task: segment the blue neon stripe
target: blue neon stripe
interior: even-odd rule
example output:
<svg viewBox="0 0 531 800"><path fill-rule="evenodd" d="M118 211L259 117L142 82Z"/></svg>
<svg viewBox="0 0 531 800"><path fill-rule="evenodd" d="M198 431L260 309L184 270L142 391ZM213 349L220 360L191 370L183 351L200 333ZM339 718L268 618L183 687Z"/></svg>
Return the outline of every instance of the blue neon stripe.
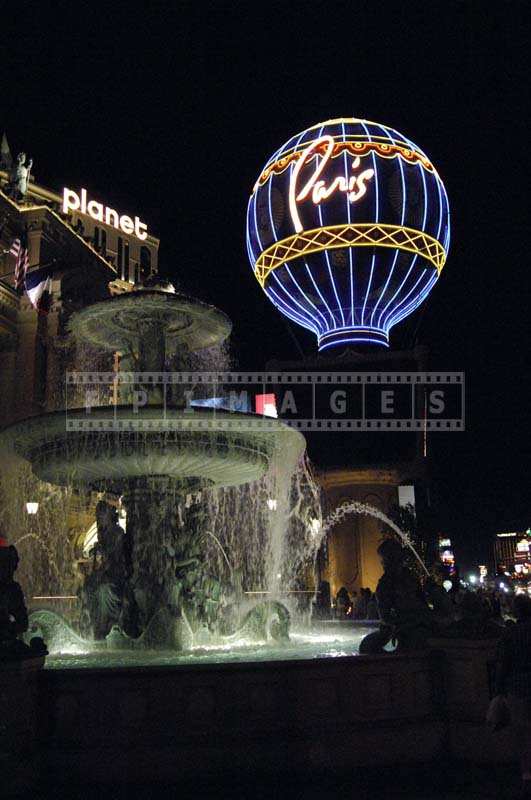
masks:
<svg viewBox="0 0 531 800"><path fill-rule="evenodd" d="M333 276L328 254L326 249L324 253L330 279L336 299L338 308L342 319L343 325L345 324L345 320L341 303ZM321 205L320 202L317 206L320 223L320 226L323 227L323 219ZM323 125L319 132L318 138L320 138L324 129ZM316 159L318 165L319 163L319 156L316 152ZM335 316L334 318L334 325L335 323Z"/></svg>
<svg viewBox="0 0 531 800"><path fill-rule="evenodd" d="M379 222L379 206L378 183L378 172L374 153L371 153L372 161L375 174L374 187L375 185L375 222ZM362 309L361 320L362 327L364 323L365 310L369 295L373 276L376 254L372 255L370 273L365 298ZM367 134L369 142L373 140L368 129L363 122L361 124Z"/></svg>
<svg viewBox="0 0 531 800"><path fill-rule="evenodd" d="M332 330L327 331L321 335L321 339L325 339L329 336L335 335L337 333L343 331L365 331L369 332L380 333L383 335L387 335L387 330L382 328L382 329L375 328L371 326L361 326L340 326Z"/></svg>
<svg viewBox="0 0 531 800"><path fill-rule="evenodd" d="M437 233L435 238L439 241L443 215L443 206L441 192L440 183L438 179L438 176L434 176L437 188L439 204L439 217L438 222ZM444 248L444 242L443 245Z"/></svg>
<svg viewBox="0 0 531 800"><path fill-rule="evenodd" d="M249 199L247 211L247 242L248 252L254 271L255 264L258 257L254 252L252 240L251 235L253 228L251 222L251 206L255 197L252 194Z"/></svg>
<svg viewBox="0 0 531 800"><path fill-rule="evenodd" d="M414 311L424 300L430 292L438 277L436 272L430 276L425 286L414 300L395 317L389 320L388 326L388 330Z"/></svg>
<svg viewBox="0 0 531 800"><path fill-rule="evenodd" d="M299 324L303 327L313 332L314 334L319 335L319 331L300 315L292 309L285 306L284 302L270 286L268 286L266 292L266 293L273 303L283 314ZM276 302L272 299L271 295L276 298Z"/></svg>
<svg viewBox="0 0 531 800"><path fill-rule="evenodd" d="M396 315L400 314L400 309L407 300L415 290L419 283L421 282L428 270L424 269L421 273L412 287L408 292L392 310L385 318L383 322L383 327L389 330L388 320L392 319Z"/></svg>
<svg viewBox="0 0 531 800"><path fill-rule="evenodd" d="M401 290L407 280L413 269L419 255L415 255L413 259L407 274L400 286L384 309L379 318L378 324L380 327L382 317L391 303L393 302L397 295ZM425 230L427 211L427 193L424 175L424 170L421 165L418 164L416 168L420 170L420 174L422 179L424 191L424 205L423 220L421 230Z"/></svg>
<svg viewBox="0 0 531 800"><path fill-rule="evenodd" d="M400 251L396 250L392 264L386 282L374 307L372 312L370 321L372 326L375 313L383 297L384 297L392 277ZM402 163L402 159L398 157L398 163L400 172L402 189L402 208L400 225L403 226L405 218L407 191L404 176L404 172ZM381 313L378 322L378 328L381 323ZM391 141L394 144L393 138Z"/></svg>
<svg viewBox="0 0 531 800"><path fill-rule="evenodd" d="M259 246L260 254L264 249L263 244L262 244L258 230L257 218L256 207L256 192L255 195L253 205L254 228L257 241Z"/></svg>
<svg viewBox="0 0 531 800"><path fill-rule="evenodd" d="M319 351L335 346L342 343L348 344L357 343L370 343L379 344L385 347L389 347L388 343L381 340L369 338L359 337L352 337L338 340L319 346Z"/></svg>
<svg viewBox="0 0 531 800"><path fill-rule="evenodd" d="M276 232L275 226L272 215L271 196L271 190L273 182L274 177L274 173L272 173L270 178L268 182L268 209L270 224L271 231L275 242L279 240L278 239Z"/></svg>
<svg viewBox="0 0 531 800"><path fill-rule="evenodd" d="M353 248L349 247L348 249L350 280L350 292L351 314L351 321L352 325L355 325L354 285L353 254ZM345 174L345 179L348 185L348 163L346 151L343 155ZM347 208L348 222L351 223L351 214L350 203L347 197ZM347 141L344 123L341 124L343 135L343 141Z"/></svg>
<svg viewBox="0 0 531 800"><path fill-rule="evenodd" d="M292 281L306 301L313 307L322 318L326 330L328 327L325 317L320 310L312 301L305 292L296 280L287 264L283 267L285 268L290 277Z"/></svg>
<svg viewBox="0 0 531 800"><path fill-rule="evenodd" d="M310 268L304 260L304 264L307 271L314 287L326 308L330 316L331 323L331 327L334 328L336 324L336 321L328 305L317 284L314 279L313 275Z"/></svg>
<svg viewBox="0 0 531 800"><path fill-rule="evenodd" d="M444 245L445 251L448 253L450 241L450 232L451 228L450 215L449 203L447 194L446 189L443 182L440 181L443 193L445 198L446 204L446 233Z"/></svg>
<svg viewBox="0 0 531 800"><path fill-rule="evenodd" d="M432 277L416 300L409 305L399 316L390 323L389 328L401 322L406 317L412 313L425 301L430 294L434 284L437 279Z"/></svg>
<svg viewBox="0 0 531 800"><path fill-rule="evenodd" d="M286 288L282 283L277 276L274 271L272 275L278 285L287 296L290 300L292 302L299 307L305 316L313 321L318 329L321 329L321 324L317 318L301 304L297 300Z"/></svg>

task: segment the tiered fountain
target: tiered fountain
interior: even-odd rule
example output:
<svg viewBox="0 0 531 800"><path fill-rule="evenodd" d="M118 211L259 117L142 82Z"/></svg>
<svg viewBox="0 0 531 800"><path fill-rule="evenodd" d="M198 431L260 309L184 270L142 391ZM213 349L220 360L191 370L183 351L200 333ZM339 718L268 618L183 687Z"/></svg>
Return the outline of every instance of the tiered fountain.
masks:
<svg viewBox="0 0 531 800"><path fill-rule="evenodd" d="M87 577L81 596L88 627L97 638L117 647L187 648L196 634L231 628L222 617L222 587L218 576L209 574L205 566L201 504L197 504L186 525L178 524L178 508L186 497L209 487L236 486L262 478L277 454L294 467L305 448L304 436L274 420L216 409L189 407L179 385L163 382L170 360L217 345L228 336L232 324L220 310L178 293L170 283L154 278L132 291L89 306L71 316L69 328L76 342L121 355L117 402L89 409L82 403L65 411L36 416L8 428L2 435L25 460L29 461L36 476L48 483L121 496L127 513L127 532L122 534L111 506L101 501L97 508L100 568ZM287 633L288 613L270 596L254 616L263 634L281 636Z"/></svg>

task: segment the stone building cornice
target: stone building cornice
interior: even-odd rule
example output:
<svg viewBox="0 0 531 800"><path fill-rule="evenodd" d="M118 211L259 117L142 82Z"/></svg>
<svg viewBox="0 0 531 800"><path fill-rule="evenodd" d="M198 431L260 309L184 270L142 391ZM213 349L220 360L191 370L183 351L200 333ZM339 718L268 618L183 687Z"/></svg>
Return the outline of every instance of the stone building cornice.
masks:
<svg viewBox="0 0 531 800"><path fill-rule="evenodd" d="M30 178L27 195L27 200L20 204L14 203L17 207L22 208L25 206L42 206L43 204L48 208L56 213L53 209L50 208L50 204L62 206L63 199L61 195L47 188L36 183ZM145 243L158 248L160 244L160 240L156 237L148 233ZM9 177L7 172L0 170L0 180L5 184ZM97 224L110 230L112 226L107 225L104 221Z"/></svg>
<svg viewBox="0 0 531 800"><path fill-rule="evenodd" d="M48 234L55 229L59 234L64 234L64 238L74 242L83 249L85 253L105 267L106 271L116 274L116 268L108 261L88 242L74 230L67 221L47 205L21 204L17 203L0 190L0 209L6 216L19 215L19 222L27 224L30 231L41 226Z"/></svg>
<svg viewBox="0 0 531 800"><path fill-rule="evenodd" d="M426 467L424 461L416 460L417 461L391 466L379 466L371 467L367 466L343 468L333 468L316 472L315 478L325 490L356 485L374 485L397 486L406 481L410 481L419 478L425 477Z"/></svg>

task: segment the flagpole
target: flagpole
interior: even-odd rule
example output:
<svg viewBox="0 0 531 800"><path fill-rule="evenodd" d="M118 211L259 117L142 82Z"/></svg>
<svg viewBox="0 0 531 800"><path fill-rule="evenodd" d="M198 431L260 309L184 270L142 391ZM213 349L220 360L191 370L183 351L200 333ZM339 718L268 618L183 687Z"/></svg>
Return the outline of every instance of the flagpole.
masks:
<svg viewBox="0 0 531 800"><path fill-rule="evenodd" d="M39 263L35 265L31 265L31 269L28 269L27 274L31 273L33 270L43 268L50 266L59 260L55 258L50 261L45 263ZM15 270L12 270L0 276L0 280L8 276L15 274ZM4 252L9 252L8 250Z"/></svg>

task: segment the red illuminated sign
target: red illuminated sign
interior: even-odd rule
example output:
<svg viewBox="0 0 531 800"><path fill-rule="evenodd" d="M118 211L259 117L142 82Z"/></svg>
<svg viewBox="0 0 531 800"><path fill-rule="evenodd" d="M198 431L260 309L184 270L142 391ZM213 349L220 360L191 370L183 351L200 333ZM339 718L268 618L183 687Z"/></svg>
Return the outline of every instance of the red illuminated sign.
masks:
<svg viewBox="0 0 531 800"><path fill-rule="evenodd" d="M269 394L260 394L255 396L255 412L259 415L277 418L278 416L276 405L276 400L274 392Z"/></svg>

